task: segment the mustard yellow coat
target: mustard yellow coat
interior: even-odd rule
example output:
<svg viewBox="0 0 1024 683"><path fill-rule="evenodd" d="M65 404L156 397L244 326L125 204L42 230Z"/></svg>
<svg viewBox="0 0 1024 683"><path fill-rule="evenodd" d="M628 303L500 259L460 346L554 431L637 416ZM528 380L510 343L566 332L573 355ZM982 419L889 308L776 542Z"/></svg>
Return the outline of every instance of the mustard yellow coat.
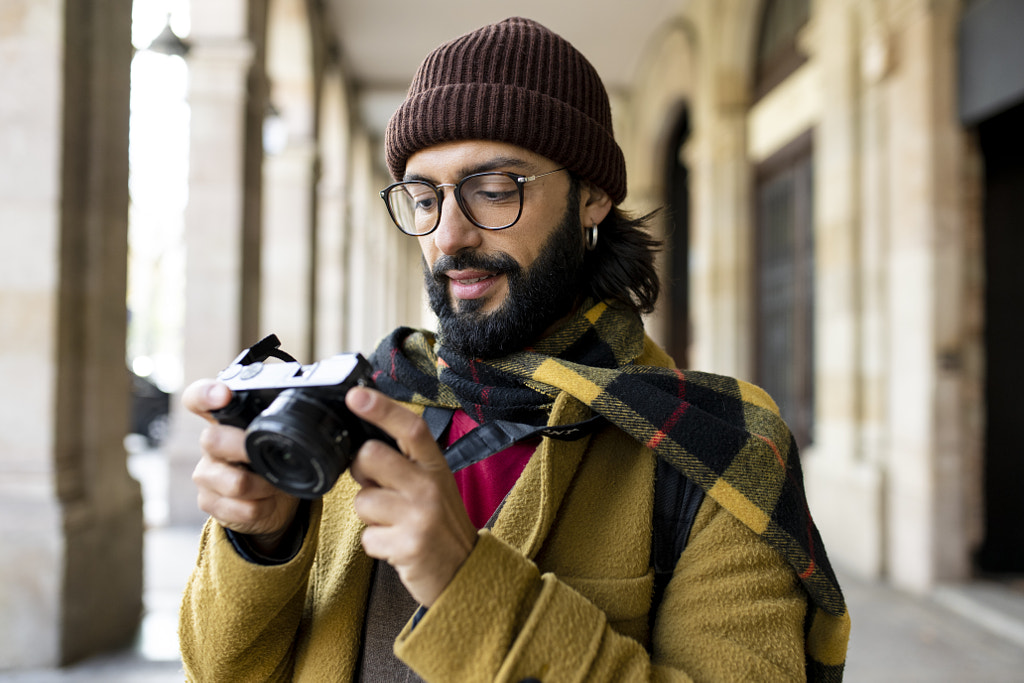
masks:
<svg viewBox="0 0 1024 683"><path fill-rule="evenodd" d="M483 530L474 549L449 586L413 630L408 625L395 643L395 654L427 681L519 681L530 676L545 681L799 681L805 678L804 628L807 598L794 573L776 551L706 496L650 633L647 625L653 580L649 565L655 460L653 454L616 429L610 428L574 443L544 439L509 496L491 532ZM354 677L372 565L359 544L363 527L351 508L358 485L346 474L323 500L312 507L310 529L297 557L280 566L252 565L237 554L221 527L212 521L204 528L198 561L185 593L180 618L180 640L186 675L190 681L343 681ZM586 407L564 394L556 401L550 424L569 424L589 416ZM672 361L650 343L640 363L668 366Z"/></svg>

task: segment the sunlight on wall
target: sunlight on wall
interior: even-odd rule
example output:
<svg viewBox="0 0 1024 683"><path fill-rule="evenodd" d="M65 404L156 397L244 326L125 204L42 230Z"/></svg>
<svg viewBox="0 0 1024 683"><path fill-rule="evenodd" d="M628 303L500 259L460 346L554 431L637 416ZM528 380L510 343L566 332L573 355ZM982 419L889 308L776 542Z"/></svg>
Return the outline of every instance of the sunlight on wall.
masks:
<svg viewBox="0 0 1024 683"><path fill-rule="evenodd" d="M147 49L168 24L178 37L189 33L189 0L135 0L133 8L132 42L137 51L133 59L131 72L130 165L129 262L127 303L129 312L127 359L137 374L147 376L164 391L174 391L182 386L182 328L184 317L184 212L188 199L189 108L187 101L188 69L182 56L163 54Z"/></svg>

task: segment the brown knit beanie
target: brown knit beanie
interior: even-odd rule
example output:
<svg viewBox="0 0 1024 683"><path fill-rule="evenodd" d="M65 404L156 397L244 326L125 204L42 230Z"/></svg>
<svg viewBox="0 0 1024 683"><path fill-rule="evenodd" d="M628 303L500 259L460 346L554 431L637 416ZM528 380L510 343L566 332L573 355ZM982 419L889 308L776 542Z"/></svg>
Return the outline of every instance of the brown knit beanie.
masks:
<svg viewBox="0 0 1024 683"><path fill-rule="evenodd" d="M555 161L607 192L616 205L626 197L625 161L621 150L614 140L608 96L596 70L569 42L533 20L516 17L470 32L437 48L427 56L416 73L405 100L390 121L385 134L386 159L391 175L398 181L404 176L407 159L418 150L440 143L464 140L500 141L523 147Z"/></svg>

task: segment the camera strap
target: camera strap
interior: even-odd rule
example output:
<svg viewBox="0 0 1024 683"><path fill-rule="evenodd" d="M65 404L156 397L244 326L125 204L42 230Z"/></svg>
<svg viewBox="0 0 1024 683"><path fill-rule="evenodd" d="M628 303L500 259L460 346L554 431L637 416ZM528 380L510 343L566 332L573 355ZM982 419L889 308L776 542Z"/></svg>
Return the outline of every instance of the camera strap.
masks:
<svg viewBox="0 0 1024 683"><path fill-rule="evenodd" d="M559 426L538 426L502 420L490 421L468 432L445 450L444 455L452 471L456 472L479 462L521 441L540 436L567 441L577 440L591 434L608 422L603 416L598 415L585 421ZM446 408L428 407L424 411L423 416L435 440L439 440L450 424L454 411Z"/></svg>
<svg viewBox="0 0 1024 683"><path fill-rule="evenodd" d="M278 337L271 333L244 351L234 360L232 364L247 365L259 362L261 363L271 357L277 358L286 362L298 362L296 359L286 352L280 349L280 342Z"/></svg>

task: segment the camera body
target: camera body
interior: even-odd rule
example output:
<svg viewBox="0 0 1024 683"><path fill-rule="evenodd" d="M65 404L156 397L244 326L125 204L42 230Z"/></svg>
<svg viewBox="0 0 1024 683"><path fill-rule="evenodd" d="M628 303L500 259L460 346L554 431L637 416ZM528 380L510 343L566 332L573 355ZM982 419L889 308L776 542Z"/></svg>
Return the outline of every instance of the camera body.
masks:
<svg viewBox="0 0 1024 683"><path fill-rule="evenodd" d="M212 413L219 423L246 429L245 443L252 469L283 491L300 498L315 499L323 496L349 466L360 446L369 439L380 439L394 446L393 440L376 427L354 416L344 404L345 395L354 386L372 386L372 367L362 355L353 353L340 354L305 366L279 349L277 336L271 335L239 354L217 377L233 391L229 405ZM265 363L272 355L283 362Z"/></svg>

